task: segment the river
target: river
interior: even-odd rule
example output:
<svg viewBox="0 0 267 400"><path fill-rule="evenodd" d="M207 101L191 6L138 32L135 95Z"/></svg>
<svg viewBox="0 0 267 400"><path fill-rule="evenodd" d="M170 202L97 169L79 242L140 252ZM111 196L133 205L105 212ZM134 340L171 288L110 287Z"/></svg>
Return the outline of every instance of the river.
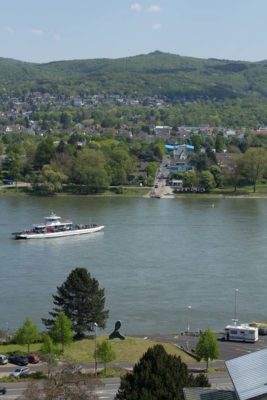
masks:
<svg viewBox="0 0 267 400"><path fill-rule="evenodd" d="M56 292L56 286L62 284L72 269L85 266L105 289L106 306L110 311L110 316L104 333L110 333L117 318L122 321L121 332L127 335L136 334L177 333L186 329L189 325L191 330L211 328L220 330L234 318L235 304L240 322L267 319L266 285L267 279L267 199L171 199L66 197L46 198L14 196L1 196L0 201L1 218L0 229L1 272L0 309L0 328L14 330L21 326L27 316L41 325L41 317L48 317L48 312L52 307L52 294ZM51 211L80 223L95 222L106 226L103 232L83 236L43 240L16 241L11 238L11 233L25 228L42 221Z"/></svg>

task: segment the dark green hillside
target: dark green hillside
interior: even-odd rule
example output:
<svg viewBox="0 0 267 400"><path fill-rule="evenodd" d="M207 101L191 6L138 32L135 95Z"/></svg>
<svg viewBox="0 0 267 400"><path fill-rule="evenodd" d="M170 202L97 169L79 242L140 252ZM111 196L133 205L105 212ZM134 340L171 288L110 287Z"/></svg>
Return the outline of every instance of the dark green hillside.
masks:
<svg viewBox="0 0 267 400"><path fill-rule="evenodd" d="M37 79L38 77L37 73L36 64L28 63L10 59L0 58L0 82L5 83L16 82L26 80Z"/></svg>
<svg viewBox="0 0 267 400"><path fill-rule="evenodd" d="M164 53L157 51L149 54L117 59L106 59L78 60L54 62L43 64L35 64L0 58L0 92L4 89L21 92L29 90L48 90L54 92L88 94L103 93L125 95L153 95L166 96L171 99L178 100L210 99L217 100L244 98L258 98L267 99L267 61L257 63L237 61L210 59L200 59Z"/></svg>

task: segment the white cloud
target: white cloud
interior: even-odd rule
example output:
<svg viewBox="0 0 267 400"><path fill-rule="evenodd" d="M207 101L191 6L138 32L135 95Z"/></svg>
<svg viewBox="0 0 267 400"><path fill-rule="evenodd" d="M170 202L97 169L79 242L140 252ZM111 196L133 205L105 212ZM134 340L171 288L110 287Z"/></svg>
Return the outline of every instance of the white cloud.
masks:
<svg viewBox="0 0 267 400"><path fill-rule="evenodd" d="M44 35L44 31L42 29L34 28L29 31L33 34L33 35L42 36Z"/></svg>
<svg viewBox="0 0 267 400"><path fill-rule="evenodd" d="M7 27L3 29L5 30L5 31L11 34L14 33L14 29L10 27Z"/></svg>
<svg viewBox="0 0 267 400"><path fill-rule="evenodd" d="M141 12L143 8L142 4L138 3L132 3L131 6L131 10L137 12Z"/></svg>
<svg viewBox="0 0 267 400"><path fill-rule="evenodd" d="M147 10L149 11L147 12L156 13L157 13L161 11L161 9L159 5L151 5Z"/></svg>
<svg viewBox="0 0 267 400"><path fill-rule="evenodd" d="M152 27L154 30L158 30L161 29L162 25L159 23L157 23L152 26Z"/></svg>

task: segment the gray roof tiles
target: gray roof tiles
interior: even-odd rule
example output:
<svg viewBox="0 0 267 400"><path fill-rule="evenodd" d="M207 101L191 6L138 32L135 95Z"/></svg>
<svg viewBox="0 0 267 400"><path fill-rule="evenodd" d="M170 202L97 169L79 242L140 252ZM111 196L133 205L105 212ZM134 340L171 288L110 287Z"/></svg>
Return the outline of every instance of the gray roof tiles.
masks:
<svg viewBox="0 0 267 400"><path fill-rule="evenodd" d="M267 349L263 349L225 362L227 368L237 393L239 400L246 400L250 399L267 394Z"/></svg>
<svg viewBox="0 0 267 400"><path fill-rule="evenodd" d="M183 389L185 398L185 400L237 400L237 397L235 392L233 388L218 389L216 388L200 388L196 387L198 388L185 388Z"/></svg>

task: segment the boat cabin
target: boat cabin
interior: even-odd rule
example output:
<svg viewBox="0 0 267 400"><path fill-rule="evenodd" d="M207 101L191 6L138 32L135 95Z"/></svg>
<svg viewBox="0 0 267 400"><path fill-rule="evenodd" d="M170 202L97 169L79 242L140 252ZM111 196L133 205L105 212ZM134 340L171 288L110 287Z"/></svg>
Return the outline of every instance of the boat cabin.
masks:
<svg viewBox="0 0 267 400"><path fill-rule="evenodd" d="M67 220L63 221L60 219L62 218L53 213L51 213L51 215L47 217L45 217L45 223L46 227L56 227L60 229L60 228L69 229L72 227L72 221Z"/></svg>
<svg viewBox="0 0 267 400"><path fill-rule="evenodd" d="M51 213L50 216L46 217L45 218L45 224L48 225L56 225L60 224L61 220L61 217L60 217L53 213Z"/></svg>
<svg viewBox="0 0 267 400"><path fill-rule="evenodd" d="M252 327L247 324L242 324L240 325L227 325L224 330L224 339L227 341L252 342L256 342L258 339L258 328Z"/></svg>

